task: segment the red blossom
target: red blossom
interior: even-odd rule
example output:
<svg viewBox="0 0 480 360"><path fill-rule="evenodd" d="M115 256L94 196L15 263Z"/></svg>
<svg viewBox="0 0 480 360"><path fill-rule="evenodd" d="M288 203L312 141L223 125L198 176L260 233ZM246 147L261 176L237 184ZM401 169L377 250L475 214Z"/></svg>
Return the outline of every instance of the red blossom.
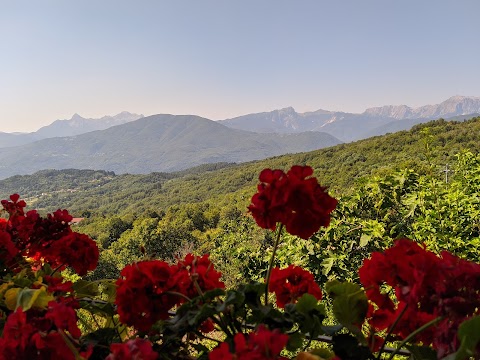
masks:
<svg viewBox="0 0 480 360"><path fill-rule="evenodd" d="M222 274L215 270L207 255L200 257L189 254L176 265L170 265L165 262L156 260L152 261L145 261L126 266L121 273L121 278L117 280L117 293L116 302L121 321L127 325L131 325L142 331L147 331L159 320L166 320L169 316L168 311L175 305L179 305L186 300L178 293L188 298L195 297L206 291L225 287L224 283L219 280Z"/></svg>
<svg viewBox="0 0 480 360"><path fill-rule="evenodd" d="M480 265L458 258L447 252L443 252L440 257L420 246L414 242L407 239L401 239L396 241L394 246L381 253L373 253L371 259L366 259L359 271L360 280L365 287L368 298L376 305L376 309L369 310L370 324L379 330L387 329L400 317L398 322L393 331L394 335L404 338L421 326L439 317L444 317L440 322L419 334L415 339L427 345L432 343L440 357L455 351L458 345L456 334L459 325L470 316L479 313L480 305ZM383 289L385 285L394 289L396 300L396 304Z"/></svg>
<svg viewBox="0 0 480 360"><path fill-rule="evenodd" d="M10 197L11 201L3 200L2 205L10 213L9 221L1 220L0 225L0 260L6 260L7 262L17 255L33 259L32 268L39 268L43 263L47 263L54 267L62 267L70 266L80 275L84 275L89 271L95 269L98 261L98 248L95 242L87 236L71 231L70 224L72 217L67 210L59 209L51 214L47 214L47 218L42 218L35 209L24 213L25 201L19 201L19 196L15 194Z"/></svg>
<svg viewBox="0 0 480 360"><path fill-rule="evenodd" d="M242 360L256 360L287 359L284 357L280 356L281 351L284 349L288 341L288 335L280 333L279 330L275 330L271 331L261 325L256 332L248 334L247 336L241 333L236 334L234 338L234 348L233 353L230 352L230 348L227 343L223 343L209 354L209 360L227 360L231 359Z"/></svg>
<svg viewBox="0 0 480 360"><path fill-rule="evenodd" d="M64 303L54 301L50 301L48 305L48 309L45 315L45 319L50 319L57 329L65 330L69 332L74 338L80 338L81 334L80 330L77 325L77 318L75 310L70 307Z"/></svg>
<svg viewBox="0 0 480 360"><path fill-rule="evenodd" d="M147 340L136 338L136 339L127 341L126 343L120 343L112 344L110 347L111 354L107 356L106 360L157 360L158 355L152 348L152 344Z"/></svg>
<svg viewBox="0 0 480 360"><path fill-rule="evenodd" d="M326 188L319 185L317 179L310 176L314 173L310 166L293 166L286 174L280 170L263 169L259 177L260 183L257 188L258 192L252 197L251 204L248 208L258 225L263 228L275 230L277 222L284 224L288 233L307 239L319 230L321 226L327 227L330 222L330 214L336 206L337 200L331 197L325 192Z"/></svg>
<svg viewBox="0 0 480 360"><path fill-rule="evenodd" d="M276 302L279 307L284 308L287 303L294 303L303 295L307 293L313 295L318 300L322 300L322 293L320 288L315 281L312 273L299 267L294 265L291 265L285 269L273 268L272 271L269 287L269 291L276 293Z"/></svg>
<svg viewBox="0 0 480 360"><path fill-rule="evenodd" d="M125 324L133 326L137 329L143 331L148 331L154 323L161 319L167 319L169 316L168 312L178 301L178 296L174 296L165 292L174 291L175 281L174 274L170 265L162 261L154 260L152 261L145 261L126 266L121 272L121 277L116 281L117 288L116 303L121 322Z"/></svg>
<svg viewBox="0 0 480 360"><path fill-rule="evenodd" d="M41 312L30 310L26 313L19 308L8 316L0 342L0 360L23 359L37 359L44 360L55 359L76 360L75 355L67 343L64 337L59 331L63 331L68 332L71 338L78 339L81 334L76 324L77 318L74 310L61 303L50 302L47 311ZM80 352L78 348L77 350L83 358L88 359L90 351Z"/></svg>
<svg viewBox="0 0 480 360"><path fill-rule="evenodd" d="M61 276L56 276L54 277L46 275L44 278L45 283L48 285L48 290L50 293L59 292L65 293L69 292L73 292L73 283L70 281L65 281L64 283L64 278Z"/></svg>
<svg viewBox="0 0 480 360"><path fill-rule="evenodd" d="M9 233L5 231L0 229L0 261L5 262L3 263L8 262L14 258L19 252L14 243L12 242L11 237Z"/></svg>
<svg viewBox="0 0 480 360"><path fill-rule="evenodd" d="M191 254L187 254L184 260L179 261L175 270L174 268L176 279L176 291L181 293L190 298L193 298L199 295L199 291L202 292L219 288L225 288L225 284L220 281L221 273L215 270L213 265L209 259L209 253L200 257Z"/></svg>
<svg viewBox="0 0 480 360"><path fill-rule="evenodd" d="M26 203L24 200L20 200L19 202L20 196L19 194L14 194L10 195L10 201L6 200L1 200L1 204L3 207L9 214L11 218L18 216L23 216L24 214L24 208L26 207Z"/></svg>
<svg viewBox="0 0 480 360"><path fill-rule="evenodd" d="M49 249L44 252L43 257L45 261L55 267L65 265L72 267L79 275L85 275L87 272L95 269L97 265L99 256L99 251L96 242L86 235L72 232L52 243Z"/></svg>
<svg viewBox="0 0 480 360"><path fill-rule="evenodd" d="M214 323L211 319L207 319L201 324L199 330L203 333L208 333L212 332L215 328Z"/></svg>

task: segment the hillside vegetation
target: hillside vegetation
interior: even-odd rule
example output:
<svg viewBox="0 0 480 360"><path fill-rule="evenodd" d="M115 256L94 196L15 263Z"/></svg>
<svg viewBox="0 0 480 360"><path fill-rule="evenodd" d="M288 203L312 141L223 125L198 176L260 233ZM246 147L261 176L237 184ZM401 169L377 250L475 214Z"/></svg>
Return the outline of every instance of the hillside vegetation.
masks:
<svg viewBox="0 0 480 360"><path fill-rule="evenodd" d="M300 241L292 236L285 236L278 252L278 266L293 263L309 268L322 281L329 278L357 280L354 271L371 252L391 246L394 239L405 236L424 243L436 252L446 249L465 258L477 260L480 249L479 199L480 187L480 160L479 151L480 117L462 123L437 121L417 126L410 130L302 154L288 155L242 164L211 164L176 173L154 173L147 175L115 175L111 172L82 170L42 171L33 176L17 176L1 181L0 186L3 199L14 191L30 197L28 203L47 212L59 207L67 208L76 216L87 217L77 227L78 231L85 232L97 241L101 249L99 266L89 277L94 279L115 278L125 265L146 257L170 260L187 252L208 253L224 274L224 279L229 285L247 279L254 280L264 276L268 252L273 243L272 234L256 226L245 210L256 187L259 172L265 167L286 169L295 164L309 164L322 184L330 187L329 192L339 199L339 205L332 215L331 226L313 237L311 241ZM450 164L448 183L442 170L446 164Z"/></svg>
<svg viewBox="0 0 480 360"><path fill-rule="evenodd" d="M13 192L17 192L28 198L35 208L51 211L61 207L68 207L77 217L83 213L116 214L135 214L153 210L164 210L172 205L199 202L214 198L225 199L226 194L238 193L235 197L239 201L254 189L260 171L267 167L284 169L296 164L307 164L313 167L321 183L329 187L335 194L348 194L358 179L386 173L393 169L415 168L418 173L424 173L429 163L438 164L438 175L447 163L451 163L454 156L462 149L469 149L473 152L480 151L480 117L463 122L432 121L426 124L418 125L409 131L404 131L305 153L280 156L264 160L240 164L211 164L176 173L154 173L146 175L115 175L111 172L83 170L42 171L30 176L16 176L0 181L0 197L4 198Z"/></svg>

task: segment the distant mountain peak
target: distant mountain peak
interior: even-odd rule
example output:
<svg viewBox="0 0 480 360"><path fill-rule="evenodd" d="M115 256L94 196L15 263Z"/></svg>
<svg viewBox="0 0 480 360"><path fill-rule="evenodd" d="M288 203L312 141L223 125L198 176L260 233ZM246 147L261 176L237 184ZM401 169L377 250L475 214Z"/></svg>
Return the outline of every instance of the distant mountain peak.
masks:
<svg viewBox="0 0 480 360"><path fill-rule="evenodd" d="M278 110L276 110L280 113L288 113L286 114L296 113L295 109L293 107L289 106L289 107L282 108Z"/></svg>
<svg viewBox="0 0 480 360"><path fill-rule="evenodd" d="M86 118L84 118L80 115L77 113L75 113L71 118L70 120L83 120Z"/></svg>

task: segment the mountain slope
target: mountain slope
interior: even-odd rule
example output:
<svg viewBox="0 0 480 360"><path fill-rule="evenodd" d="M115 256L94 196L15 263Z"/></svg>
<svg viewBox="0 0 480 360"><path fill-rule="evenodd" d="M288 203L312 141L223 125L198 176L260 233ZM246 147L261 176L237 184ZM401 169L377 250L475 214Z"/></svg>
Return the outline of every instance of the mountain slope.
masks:
<svg viewBox="0 0 480 360"><path fill-rule="evenodd" d="M17 146L22 145L36 141L40 139L40 138L35 135L35 133L10 133L0 132L0 148Z"/></svg>
<svg viewBox="0 0 480 360"><path fill-rule="evenodd" d="M121 125L72 137L44 139L21 147L0 149L0 179L17 174L27 174L43 169L64 169L68 168L99 169L124 173L146 173L154 171L175 171L207 163L228 162L243 162L288 153L302 152L338 144L339 140L325 133L315 132L288 135L276 134L260 134L231 129L213 121L195 116L154 115Z"/></svg>

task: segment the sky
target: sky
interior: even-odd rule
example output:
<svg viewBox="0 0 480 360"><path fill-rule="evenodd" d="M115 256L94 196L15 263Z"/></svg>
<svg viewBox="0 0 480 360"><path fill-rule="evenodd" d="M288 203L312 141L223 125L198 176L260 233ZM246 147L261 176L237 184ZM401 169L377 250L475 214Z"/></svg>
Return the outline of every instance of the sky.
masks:
<svg viewBox="0 0 480 360"><path fill-rule="evenodd" d="M479 0L336 0L240 0L151 0L84 0L80 1L50 0L0 0L0 132L33 131L58 119L69 119L75 112L90 119L126 111L148 115L161 113L194 114L216 120L292 106L300 112L322 109L361 112L370 107L390 104L416 106L439 103L454 95L480 96L480 57L478 17L480 6Z"/></svg>

